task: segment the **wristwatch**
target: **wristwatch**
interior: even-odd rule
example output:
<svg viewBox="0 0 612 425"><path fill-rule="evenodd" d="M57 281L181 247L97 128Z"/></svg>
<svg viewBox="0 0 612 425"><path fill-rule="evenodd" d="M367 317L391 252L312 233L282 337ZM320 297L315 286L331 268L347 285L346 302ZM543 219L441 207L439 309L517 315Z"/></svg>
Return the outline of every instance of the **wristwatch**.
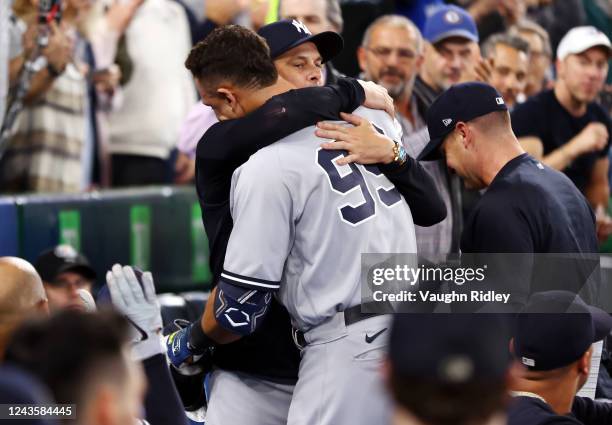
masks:
<svg viewBox="0 0 612 425"><path fill-rule="evenodd" d="M393 155L394 153L393 163L397 164L398 165L402 165L405 163L407 158L407 154L403 146L399 141L393 140L394 145L393 148Z"/></svg>

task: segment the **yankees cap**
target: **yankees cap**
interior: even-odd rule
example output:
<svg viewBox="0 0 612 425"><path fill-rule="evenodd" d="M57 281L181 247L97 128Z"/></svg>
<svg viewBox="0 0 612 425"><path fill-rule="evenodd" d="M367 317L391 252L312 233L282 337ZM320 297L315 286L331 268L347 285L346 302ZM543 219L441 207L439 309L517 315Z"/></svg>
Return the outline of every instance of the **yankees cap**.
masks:
<svg viewBox="0 0 612 425"><path fill-rule="evenodd" d="M517 316L514 343L514 354L519 362L531 370L545 371L560 368L568 365L579 359L589 348L593 343L603 339L612 331L612 318L607 312L592 306L587 305L578 295L568 291L558 290L534 293L526 305Z"/></svg>
<svg viewBox="0 0 612 425"><path fill-rule="evenodd" d="M257 33L265 39L270 49L272 59L275 59L291 49L307 42L311 42L315 44L321 56L323 64L332 59L342 51L344 44L343 38L338 34L332 31L327 31L313 35L303 23L297 20L283 20L263 26Z"/></svg>
<svg viewBox="0 0 612 425"><path fill-rule="evenodd" d="M501 315L478 314L394 314L389 346L389 357L394 374L404 378L426 378L442 384L460 384L478 381L496 381L504 379L509 366L511 357L508 350L509 335L508 328Z"/></svg>
<svg viewBox="0 0 612 425"><path fill-rule="evenodd" d="M34 266L43 281L49 283L53 283L59 274L71 271L80 274L86 278L92 280L96 278L96 274L86 257L75 250L72 246L66 245L60 245L43 252L37 259Z"/></svg>
<svg viewBox="0 0 612 425"><path fill-rule="evenodd" d="M437 8L426 20L423 35L426 40L433 44L437 43L451 37L460 37L478 43L479 39L478 31L475 21L466 10L454 5L448 5Z"/></svg>
<svg viewBox="0 0 612 425"><path fill-rule="evenodd" d="M442 155L439 149L445 137L453 131L458 121L466 122L495 111L507 111L508 109L502 96L495 88L488 84L477 82L470 82L454 85L436 98L427 113L427 125L430 137L429 142L419 156L417 160L428 161L441 159Z"/></svg>

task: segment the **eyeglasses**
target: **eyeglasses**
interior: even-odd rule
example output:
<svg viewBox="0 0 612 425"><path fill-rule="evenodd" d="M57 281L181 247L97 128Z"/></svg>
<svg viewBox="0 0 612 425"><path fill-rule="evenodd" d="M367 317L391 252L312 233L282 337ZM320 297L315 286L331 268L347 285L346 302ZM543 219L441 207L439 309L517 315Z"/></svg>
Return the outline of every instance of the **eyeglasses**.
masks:
<svg viewBox="0 0 612 425"><path fill-rule="evenodd" d="M365 49L372 52L376 56L380 59L385 59L389 58L394 51L400 61L409 61L415 58L416 56L415 52L409 49L401 48L396 49L384 47L378 47L372 48L366 47Z"/></svg>

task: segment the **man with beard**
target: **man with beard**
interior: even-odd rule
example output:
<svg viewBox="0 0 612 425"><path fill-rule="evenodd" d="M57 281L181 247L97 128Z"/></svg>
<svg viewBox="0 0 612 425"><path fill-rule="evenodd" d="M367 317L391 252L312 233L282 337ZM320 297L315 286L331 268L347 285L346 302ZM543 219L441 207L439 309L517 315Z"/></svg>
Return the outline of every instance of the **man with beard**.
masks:
<svg viewBox="0 0 612 425"><path fill-rule="evenodd" d="M408 154L415 158L419 155L429 140L425 119L425 115L428 107L413 91L415 80L423 62L423 39L417 27L408 19L399 15L385 15L374 21L366 30L362 44L357 52L359 63L365 79L373 81L385 87L394 100L396 116L402 127L403 136L402 143ZM439 223L429 227L415 226L419 253L430 253L445 254L458 251L458 237L453 241L453 212ZM424 168L431 175L448 211L453 211L445 165L442 161L423 163ZM353 133L358 134L360 126L349 129L344 129L343 133L327 133L337 128L338 124L320 123L317 135L343 141L349 143L354 136Z"/></svg>

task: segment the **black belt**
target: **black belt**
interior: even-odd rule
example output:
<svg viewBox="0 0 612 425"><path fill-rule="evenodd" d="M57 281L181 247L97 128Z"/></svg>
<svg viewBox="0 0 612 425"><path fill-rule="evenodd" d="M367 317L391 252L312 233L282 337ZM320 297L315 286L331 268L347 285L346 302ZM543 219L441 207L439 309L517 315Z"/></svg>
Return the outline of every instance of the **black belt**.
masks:
<svg viewBox="0 0 612 425"><path fill-rule="evenodd" d="M364 320L384 314L388 314L388 312L364 313L360 310L369 306L377 306L378 310L382 307L380 302L370 302L363 304L358 304L343 311L344 315L345 326L348 326ZM308 343L305 339L304 332L294 328L293 327L292 332L294 342L301 351Z"/></svg>

